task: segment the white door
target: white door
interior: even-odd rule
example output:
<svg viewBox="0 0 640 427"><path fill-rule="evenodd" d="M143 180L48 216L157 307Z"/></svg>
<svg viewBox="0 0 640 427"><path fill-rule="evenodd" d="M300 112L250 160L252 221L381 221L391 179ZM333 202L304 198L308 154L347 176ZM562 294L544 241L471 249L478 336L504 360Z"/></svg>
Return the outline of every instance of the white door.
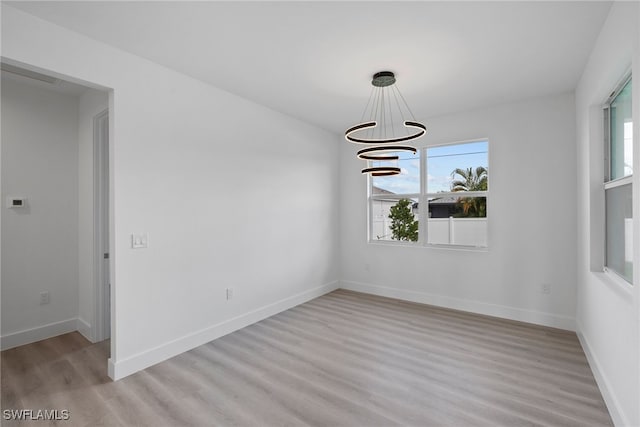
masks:
<svg viewBox="0 0 640 427"><path fill-rule="evenodd" d="M110 266L111 253L109 247L109 122L108 111L104 111L94 118L94 151L95 157L94 161L95 173L94 177L95 203L95 237L97 258L96 269L96 275L97 279L96 288L96 340L101 341L111 337L111 309Z"/></svg>

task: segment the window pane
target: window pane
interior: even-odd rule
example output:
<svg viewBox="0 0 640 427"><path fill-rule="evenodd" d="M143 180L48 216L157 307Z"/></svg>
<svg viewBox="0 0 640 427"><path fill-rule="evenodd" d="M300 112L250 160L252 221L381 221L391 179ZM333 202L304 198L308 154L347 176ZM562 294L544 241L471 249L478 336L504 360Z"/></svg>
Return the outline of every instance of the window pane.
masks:
<svg viewBox="0 0 640 427"><path fill-rule="evenodd" d="M370 161L371 167L386 166L400 167L402 172L398 175L379 177L371 177L372 189L372 194L418 194L420 191L420 157L419 151L415 154L408 152L397 152L400 160L394 161Z"/></svg>
<svg viewBox="0 0 640 427"><path fill-rule="evenodd" d="M427 240L428 244L443 244L482 247L487 246L487 201L486 197L460 197L456 195L448 194L442 197L433 197L428 200Z"/></svg>
<svg viewBox="0 0 640 427"><path fill-rule="evenodd" d="M488 141L482 141L427 148L427 192L432 193L456 191L488 191Z"/></svg>
<svg viewBox="0 0 640 427"><path fill-rule="evenodd" d="M632 98L632 85L630 80L623 88L610 104L610 139L611 143L610 150L610 179L612 180L632 175L633 171L632 165L633 161L633 145Z"/></svg>
<svg viewBox="0 0 640 427"><path fill-rule="evenodd" d="M631 283L632 281L632 260L633 256L632 227L632 184L629 184L605 190L606 208L606 266L616 272Z"/></svg>
<svg viewBox="0 0 640 427"><path fill-rule="evenodd" d="M409 242L418 240L418 200L399 197L392 200L386 199L382 200L373 198L370 203L371 215L371 240L388 240L405 241Z"/></svg>

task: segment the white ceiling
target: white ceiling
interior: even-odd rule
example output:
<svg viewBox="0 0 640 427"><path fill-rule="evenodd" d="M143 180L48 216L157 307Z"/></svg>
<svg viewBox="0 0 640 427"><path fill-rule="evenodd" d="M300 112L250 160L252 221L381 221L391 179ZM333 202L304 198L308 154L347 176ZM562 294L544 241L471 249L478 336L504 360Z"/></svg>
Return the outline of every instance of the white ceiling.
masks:
<svg viewBox="0 0 640 427"><path fill-rule="evenodd" d="M611 2L483 2L182 2L46 2L9 2L12 6L179 71L256 102L338 133L359 120L369 96L371 74L381 70L395 71L399 87L418 119L536 96L574 90L610 6Z"/></svg>

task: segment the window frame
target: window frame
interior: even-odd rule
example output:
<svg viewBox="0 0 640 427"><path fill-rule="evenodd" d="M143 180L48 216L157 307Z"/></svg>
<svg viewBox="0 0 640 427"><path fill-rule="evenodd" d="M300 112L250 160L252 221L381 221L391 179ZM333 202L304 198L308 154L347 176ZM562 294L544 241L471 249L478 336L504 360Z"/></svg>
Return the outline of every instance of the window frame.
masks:
<svg viewBox="0 0 640 427"><path fill-rule="evenodd" d="M603 125L604 167L602 191L603 209L604 218L603 225L603 239L602 243L603 251L603 271L613 279L617 283L633 286L633 279L630 281L616 270L608 266L608 247L607 224L607 207L606 203L607 191L613 189L629 185L631 186L631 193L633 199L633 174L611 179L611 161L612 157L611 152L612 147L611 134L611 105L624 89L628 83L632 81L632 74L629 70L612 91L603 105ZM633 156L638 155L634 151ZM633 107L633 97L632 99L632 109ZM638 248L633 248L634 252ZM632 275L637 273L632 271ZM634 139L638 136L633 135Z"/></svg>
<svg viewBox="0 0 640 427"><path fill-rule="evenodd" d="M615 182L633 176L633 174L611 180L611 147L612 143L611 138L611 105L613 102L631 80L632 82L632 73L628 72L622 80L616 86L602 106L605 112L603 116L604 120L604 184Z"/></svg>
<svg viewBox="0 0 640 427"><path fill-rule="evenodd" d="M489 216L490 196L490 141L488 136L466 140L448 142L423 146L418 149L420 169L420 193L412 193L387 195L383 194L373 195L373 177L369 176L367 180L367 207L368 243L375 244L456 250L475 251L487 251L490 245L490 238L489 234L490 226ZM428 186L427 151L432 148L472 143L485 142L487 146L487 179L488 183L486 191L463 192L466 197L485 197L487 206L486 226L487 230L486 245L472 245L433 243L428 242L428 214L429 210L428 199L437 195L454 195L459 196L461 192L433 193L427 193ZM401 198L417 199L419 204L417 218L419 222L418 233L418 240L414 242L405 241L377 239L373 232L374 224L373 205L374 201L397 200Z"/></svg>

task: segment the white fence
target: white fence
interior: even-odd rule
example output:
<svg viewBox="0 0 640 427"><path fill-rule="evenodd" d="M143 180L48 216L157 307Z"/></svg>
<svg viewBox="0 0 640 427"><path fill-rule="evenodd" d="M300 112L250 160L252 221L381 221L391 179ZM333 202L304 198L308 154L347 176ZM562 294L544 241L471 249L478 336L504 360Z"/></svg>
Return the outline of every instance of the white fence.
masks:
<svg viewBox="0 0 640 427"><path fill-rule="evenodd" d="M451 244L473 246L487 246L487 218L451 218L433 218L428 219L427 228L427 235L428 243L433 244Z"/></svg>
<svg viewBox="0 0 640 427"><path fill-rule="evenodd" d="M487 218L451 218L429 218L427 225L427 240L429 244L451 244L482 247L487 245ZM373 218L372 239L391 240L390 219L380 216Z"/></svg>

